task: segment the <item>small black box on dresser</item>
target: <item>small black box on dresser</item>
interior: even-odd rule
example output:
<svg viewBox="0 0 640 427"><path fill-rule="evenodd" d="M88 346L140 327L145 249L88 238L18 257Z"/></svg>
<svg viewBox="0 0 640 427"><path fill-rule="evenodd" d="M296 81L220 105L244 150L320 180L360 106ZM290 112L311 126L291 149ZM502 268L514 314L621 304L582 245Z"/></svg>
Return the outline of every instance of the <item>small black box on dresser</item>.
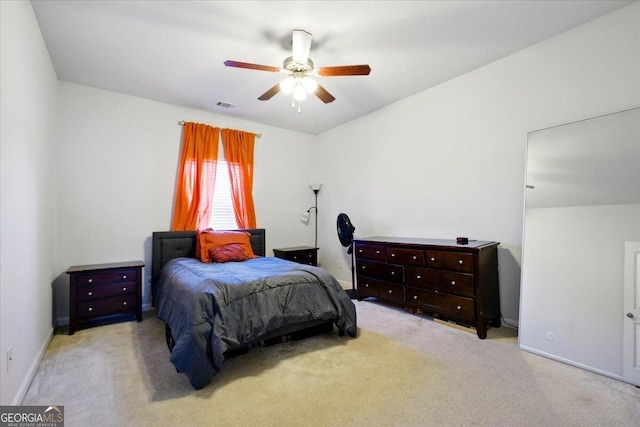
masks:
<svg viewBox="0 0 640 427"><path fill-rule="evenodd" d="M70 299L69 335L73 335L80 323L89 322L104 317L118 314L135 316L138 322L142 322L142 268L144 264L141 260L124 262L101 264L70 266L66 272L70 277L69 291Z"/></svg>

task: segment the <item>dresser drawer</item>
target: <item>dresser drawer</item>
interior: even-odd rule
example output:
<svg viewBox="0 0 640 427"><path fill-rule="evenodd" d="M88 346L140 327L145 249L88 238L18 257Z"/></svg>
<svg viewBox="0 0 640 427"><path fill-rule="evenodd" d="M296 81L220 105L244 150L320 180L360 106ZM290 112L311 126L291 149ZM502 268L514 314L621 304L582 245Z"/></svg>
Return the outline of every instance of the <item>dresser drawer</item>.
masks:
<svg viewBox="0 0 640 427"><path fill-rule="evenodd" d="M436 281L436 270L424 268L412 267L405 267L405 284L411 286L429 289L433 289L435 285Z"/></svg>
<svg viewBox="0 0 640 427"><path fill-rule="evenodd" d="M428 250L425 252L426 258L426 266L431 268L462 272L471 273L473 272L473 255L469 253L448 252L442 251L432 251Z"/></svg>
<svg viewBox="0 0 640 427"><path fill-rule="evenodd" d="M102 316L131 311L137 309L135 294L129 294L111 298L79 303L77 305L77 317L87 317Z"/></svg>
<svg viewBox="0 0 640 427"><path fill-rule="evenodd" d="M438 271L434 288L440 291L459 295L463 296L474 297L475 295L473 278L472 274L457 273L444 271Z"/></svg>
<svg viewBox="0 0 640 427"><path fill-rule="evenodd" d="M388 247L386 250L386 260L391 263L412 266L424 266L424 251L415 249L398 248L392 247Z"/></svg>
<svg viewBox="0 0 640 427"><path fill-rule="evenodd" d="M404 303L404 290L405 290L404 286L390 283L382 283L382 285L379 289L379 298L382 299L398 303Z"/></svg>
<svg viewBox="0 0 640 427"><path fill-rule="evenodd" d="M137 280L137 273L136 269L120 269L116 271L96 271L86 274L79 274L76 280L76 285L80 287L87 286L103 285L107 284L131 282L135 283Z"/></svg>
<svg viewBox="0 0 640 427"><path fill-rule="evenodd" d="M431 307L431 311L435 314L439 314L446 316L471 322L475 322L475 301L472 299L435 292L432 296L433 307Z"/></svg>
<svg viewBox="0 0 640 427"><path fill-rule="evenodd" d="M386 258L385 252L386 254L385 246L381 245L361 244L356 244L356 251L355 255L359 258L363 258L373 260L377 260L384 261Z"/></svg>
<svg viewBox="0 0 640 427"><path fill-rule="evenodd" d="M126 294L136 294L136 283L124 282L126 283L117 283L99 286L83 287L76 290L76 301L80 302L90 300Z"/></svg>
<svg viewBox="0 0 640 427"><path fill-rule="evenodd" d="M358 295L362 298L368 296L379 297L380 293L380 289L384 288L384 282L374 279L367 277L359 276L357 277L358 287Z"/></svg>
<svg viewBox="0 0 640 427"><path fill-rule="evenodd" d="M389 264L378 262L362 260L358 260L357 265L357 273L360 275L398 283L402 283L403 279L403 267L398 265Z"/></svg>

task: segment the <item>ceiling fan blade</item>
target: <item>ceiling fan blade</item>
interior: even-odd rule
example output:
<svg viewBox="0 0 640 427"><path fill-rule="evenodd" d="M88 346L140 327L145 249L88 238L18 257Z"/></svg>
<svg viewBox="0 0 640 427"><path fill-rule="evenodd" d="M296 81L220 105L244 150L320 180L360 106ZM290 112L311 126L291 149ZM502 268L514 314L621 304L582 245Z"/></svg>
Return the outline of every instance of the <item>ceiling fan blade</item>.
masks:
<svg viewBox="0 0 640 427"><path fill-rule="evenodd" d="M346 66L340 66L324 67L320 67L315 70L319 76L323 76L327 77L334 76L344 76L365 75L369 75L371 69L369 65L350 65Z"/></svg>
<svg viewBox="0 0 640 427"><path fill-rule="evenodd" d="M315 91L316 96L321 99L324 103L330 103L334 101L336 98L332 95L325 89L322 86L318 85L316 90Z"/></svg>
<svg viewBox="0 0 640 427"><path fill-rule="evenodd" d="M307 64L309 54L313 35L303 30L293 30L292 39L292 58L294 63L301 64Z"/></svg>
<svg viewBox="0 0 640 427"><path fill-rule="evenodd" d="M258 100L265 101L270 99L280 91L280 85L279 83L274 86L268 90L258 98Z"/></svg>
<svg viewBox="0 0 640 427"><path fill-rule="evenodd" d="M280 68L276 67L249 63L228 60L224 62L224 66L230 67L250 69L262 71L275 72L280 72Z"/></svg>

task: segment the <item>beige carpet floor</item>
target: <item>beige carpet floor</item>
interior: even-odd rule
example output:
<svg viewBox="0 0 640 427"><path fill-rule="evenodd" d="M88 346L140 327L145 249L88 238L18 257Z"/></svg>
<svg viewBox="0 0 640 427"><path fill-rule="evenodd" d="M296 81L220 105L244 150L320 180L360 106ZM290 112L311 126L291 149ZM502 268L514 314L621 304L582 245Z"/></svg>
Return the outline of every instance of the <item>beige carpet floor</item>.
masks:
<svg viewBox="0 0 640 427"><path fill-rule="evenodd" d="M24 400L23 405L65 405L65 427L107 426L521 426L640 426L640 388L519 350L515 330L507 328L490 329L486 340L479 340L476 335L433 322L428 316L410 314L396 308L369 301L356 302L360 334L356 339L329 334L252 350L248 353L225 361L223 372L202 390L193 390L184 375L177 372L170 363L164 337L164 327L153 311L146 314L143 322L124 322L79 330L71 337L63 327L56 332Z"/></svg>

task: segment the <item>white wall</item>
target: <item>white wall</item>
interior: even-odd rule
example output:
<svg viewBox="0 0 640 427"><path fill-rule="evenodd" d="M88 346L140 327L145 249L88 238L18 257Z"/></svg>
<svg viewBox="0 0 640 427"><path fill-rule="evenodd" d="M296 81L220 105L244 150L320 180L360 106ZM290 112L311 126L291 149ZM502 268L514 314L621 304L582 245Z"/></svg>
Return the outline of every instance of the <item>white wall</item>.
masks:
<svg viewBox="0 0 640 427"><path fill-rule="evenodd" d="M55 193L51 138L51 127L55 117L56 77L30 3L1 1L0 6L1 25L0 98L0 358L0 405L19 404L52 334L51 283L53 276L53 260L55 253ZM11 346L13 354L12 360L8 362L6 350Z"/></svg>
<svg viewBox="0 0 640 427"><path fill-rule="evenodd" d="M55 314L62 324L68 323L68 278L65 272L69 266L142 259L146 264L143 297L145 305L150 301L151 237L153 231L164 231L170 228L176 173L181 142L182 127L177 124L181 120L205 123L213 126L233 128L262 134L262 138L256 140L255 153L254 198L259 227L267 229L267 253L271 256L273 247L313 245L313 227L299 222L300 214L313 204L313 193L308 187L311 170L312 136L200 111L170 105L60 81L57 125L55 135L58 194L57 202L58 220L56 228L58 235L55 269Z"/></svg>
<svg viewBox="0 0 640 427"><path fill-rule="evenodd" d="M347 212L356 228L357 237L380 235L450 238L458 236L501 242L499 254L501 306L503 317L510 323L518 323L519 313L526 138L529 131L640 105L640 41L638 35L640 4L634 4L453 80L324 133L317 138L315 162L318 178L325 184L321 193L321 250L324 266L344 283L350 283L349 259L336 238L335 223L338 213ZM534 306L532 310L544 310L544 306Z"/></svg>
<svg viewBox="0 0 640 427"><path fill-rule="evenodd" d="M624 257L624 241L640 241L640 204L612 205L527 209L525 224L526 255L524 259L521 325L519 337L521 347L606 374L620 377L623 371L622 356L623 289ZM546 332L554 332L554 341L546 340Z"/></svg>

